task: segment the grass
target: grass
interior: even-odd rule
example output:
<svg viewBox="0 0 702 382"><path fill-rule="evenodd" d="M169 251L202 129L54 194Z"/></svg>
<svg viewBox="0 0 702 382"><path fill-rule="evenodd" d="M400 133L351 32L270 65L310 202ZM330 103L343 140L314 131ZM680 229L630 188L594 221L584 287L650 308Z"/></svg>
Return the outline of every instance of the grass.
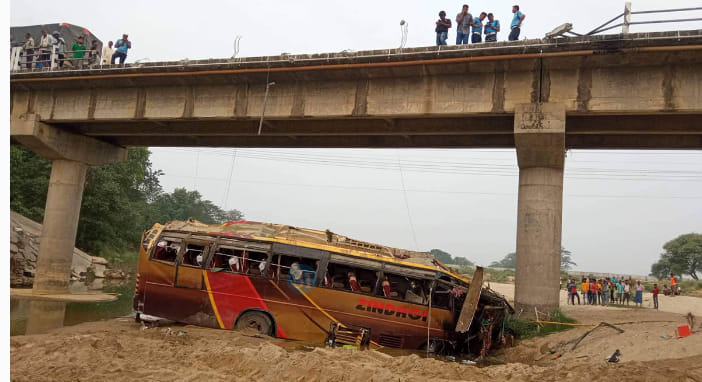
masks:
<svg viewBox="0 0 702 382"><path fill-rule="evenodd" d="M574 328L574 326L553 324L541 324L541 328L534 320L521 319L513 315L508 315L505 320L505 329L513 331L517 339L526 339L536 337L542 337L550 334L567 330ZM576 323L575 319L566 316L560 309L555 309L545 321L549 321L567 323Z"/></svg>

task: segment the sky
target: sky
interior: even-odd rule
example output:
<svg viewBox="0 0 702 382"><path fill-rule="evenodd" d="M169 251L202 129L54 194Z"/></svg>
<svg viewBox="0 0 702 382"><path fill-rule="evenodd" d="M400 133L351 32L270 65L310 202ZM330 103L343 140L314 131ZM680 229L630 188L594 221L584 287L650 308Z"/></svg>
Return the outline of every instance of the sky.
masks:
<svg viewBox="0 0 702 382"><path fill-rule="evenodd" d="M332 231L363 240L415 250L438 248L485 266L515 250L518 176L515 150L404 150L151 148L153 166L166 172L160 181L167 192L179 186L200 191L204 197L228 209L240 209L249 220L274 222ZM128 33L133 44L126 62L232 57L236 36L241 36L238 57L398 48L402 37L400 19L408 24L407 47L430 46L435 42L434 23L442 9L453 19L464 2L393 1L211 1L183 2L163 1L62 1L10 1L10 26L65 22L86 27L104 42ZM663 244L681 234L702 231L702 151L600 151L569 150L565 170L562 245L572 252L577 270L645 275L662 251ZM571 22L576 32L585 33L623 12L624 1L592 0L584 7L577 1L519 1L525 17L521 38L539 38L558 25ZM513 0L468 2L471 13L492 12L503 25L509 24ZM633 10L702 6L702 1L638 1L633 1ZM702 21L631 27L630 32L702 29ZM701 11L665 14L665 19L702 17ZM634 15L632 21L655 20L657 15ZM455 28L449 32L449 42L455 41ZM505 27L497 39L507 40Z"/></svg>

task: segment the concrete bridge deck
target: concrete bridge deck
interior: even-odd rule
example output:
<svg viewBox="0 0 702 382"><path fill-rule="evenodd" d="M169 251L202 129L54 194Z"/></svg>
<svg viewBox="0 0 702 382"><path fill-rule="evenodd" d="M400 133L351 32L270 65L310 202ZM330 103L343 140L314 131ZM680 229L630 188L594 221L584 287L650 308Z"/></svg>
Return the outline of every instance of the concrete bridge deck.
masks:
<svg viewBox="0 0 702 382"><path fill-rule="evenodd" d="M515 303L523 312L549 311L558 306L561 240L563 173L566 148L674 149L702 149L702 30L621 35L378 51L145 64L84 70L62 70L46 72L12 72L11 77L11 142L24 145L53 161L34 289L35 294L66 292L87 166L114 162L126 159L125 146L300 147L515 147L520 174L516 248L517 258ZM35 313L60 326L62 315L47 315L49 307L36 303ZM265 111L262 133L258 134L259 122ZM271 81L275 84L266 97L266 87Z"/></svg>
<svg viewBox="0 0 702 382"><path fill-rule="evenodd" d="M566 106L566 148L702 148L702 72L702 30L690 31L597 36L551 40L531 40L473 45L381 50L359 52L149 63L120 67L44 72L15 72L11 74L11 108L13 116L35 112L42 121L69 131L124 146L351 147L514 147L514 106L526 103L551 102ZM267 99L262 135L257 134L264 103L266 82L274 81Z"/></svg>

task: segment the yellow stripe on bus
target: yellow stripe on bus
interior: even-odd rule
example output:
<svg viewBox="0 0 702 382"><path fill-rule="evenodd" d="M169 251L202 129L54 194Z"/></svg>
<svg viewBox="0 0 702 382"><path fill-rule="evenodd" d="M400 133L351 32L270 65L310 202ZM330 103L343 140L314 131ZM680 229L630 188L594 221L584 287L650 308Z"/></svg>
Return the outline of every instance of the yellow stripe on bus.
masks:
<svg viewBox="0 0 702 382"><path fill-rule="evenodd" d="M225 326L224 326L220 315L216 306L214 298L211 289L206 270L203 270L203 276L210 301L218 323L220 327L220 328L225 329Z"/></svg>

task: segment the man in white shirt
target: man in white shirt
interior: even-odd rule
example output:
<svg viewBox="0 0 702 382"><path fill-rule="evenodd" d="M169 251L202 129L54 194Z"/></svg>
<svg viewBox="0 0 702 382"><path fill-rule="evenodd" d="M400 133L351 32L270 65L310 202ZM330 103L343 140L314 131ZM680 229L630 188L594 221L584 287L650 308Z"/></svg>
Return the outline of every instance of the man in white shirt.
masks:
<svg viewBox="0 0 702 382"><path fill-rule="evenodd" d="M48 35L46 30L42 30L42 35L40 39L39 46L41 53L41 59L44 67L48 67L50 64L51 48L54 43L54 40L52 36Z"/></svg>
<svg viewBox="0 0 702 382"><path fill-rule="evenodd" d="M104 46L102 51L101 60L101 65L108 65L110 64L113 52L113 41L109 41L107 46Z"/></svg>

